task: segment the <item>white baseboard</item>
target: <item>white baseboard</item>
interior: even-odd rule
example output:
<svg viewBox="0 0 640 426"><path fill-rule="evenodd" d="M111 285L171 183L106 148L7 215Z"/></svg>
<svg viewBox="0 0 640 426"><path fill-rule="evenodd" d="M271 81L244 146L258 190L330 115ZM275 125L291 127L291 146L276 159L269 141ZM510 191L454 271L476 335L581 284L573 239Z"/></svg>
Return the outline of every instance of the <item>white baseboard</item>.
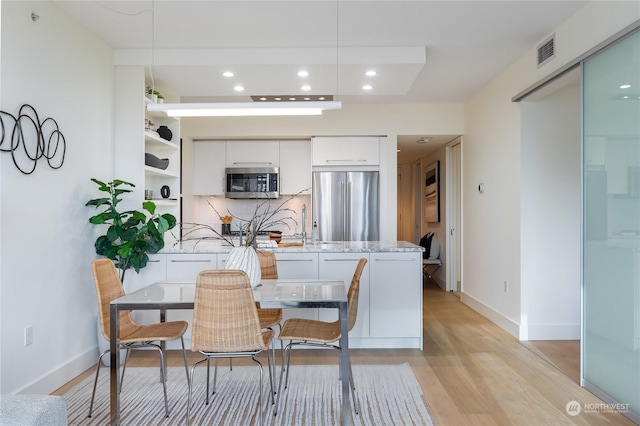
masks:
<svg viewBox="0 0 640 426"><path fill-rule="evenodd" d="M501 328L516 338L520 339L520 326L515 322L464 292L461 292L460 297L461 302L467 305L493 322Z"/></svg>
<svg viewBox="0 0 640 426"><path fill-rule="evenodd" d="M19 390L15 393L40 394L50 394L76 377L97 363L98 354L98 348L95 346L66 363L41 377L35 381Z"/></svg>
<svg viewBox="0 0 640 426"><path fill-rule="evenodd" d="M481 302L466 293L462 292L460 296L462 302L481 314L519 340L579 340L581 335L581 329L580 324L519 324L515 322Z"/></svg>

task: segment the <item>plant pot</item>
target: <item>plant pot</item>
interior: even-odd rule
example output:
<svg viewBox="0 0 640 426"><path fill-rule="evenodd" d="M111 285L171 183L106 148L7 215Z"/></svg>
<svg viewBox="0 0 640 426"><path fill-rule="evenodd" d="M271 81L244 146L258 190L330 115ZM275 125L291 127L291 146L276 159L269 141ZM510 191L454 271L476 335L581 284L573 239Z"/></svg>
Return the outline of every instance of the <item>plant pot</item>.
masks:
<svg viewBox="0 0 640 426"><path fill-rule="evenodd" d="M259 259L256 250L252 247L234 247L229 254L225 265L225 269L231 269L242 270L247 273L252 288L255 288L261 282L261 272Z"/></svg>

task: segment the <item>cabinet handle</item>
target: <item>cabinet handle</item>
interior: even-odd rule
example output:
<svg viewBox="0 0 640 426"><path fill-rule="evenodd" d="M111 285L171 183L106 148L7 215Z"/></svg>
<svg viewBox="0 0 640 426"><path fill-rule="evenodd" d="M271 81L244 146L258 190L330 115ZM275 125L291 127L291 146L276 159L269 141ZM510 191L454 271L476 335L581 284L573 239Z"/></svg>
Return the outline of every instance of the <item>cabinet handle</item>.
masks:
<svg viewBox="0 0 640 426"><path fill-rule="evenodd" d="M180 260L172 259L171 262L180 263L209 263L212 261L210 260Z"/></svg>
<svg viewBox="0 0 640 426"><path fill-rule="evenodd" d="M388 262L409 261L414 261L416 260L412 258L400 259L384 259L376 258L373 260L377 261Z"/></svg>
<svg viewBox="0 0 640 426"><path fill-rule="evenodd" d="M365 163L368 161L365 159L334 159L330 160L326 160L327 163L346 162L354 162Z"/></svg>
<svg viewBox="0 0 640 426"><path fill-rule="evenodd" d="M359 258L355 258L351 259L322 259L326 262L341 262L354 261L358 261L361 259Z"/></svg>
<svg viewBox="0 0 640 426"><path fill-rule="evenodd" d="M260 164L271 165L274 163L270 162L235 162L232 164L236 165L249 164Z"/></svg>
<svg viewBox="0 0 640 426"><path fill-rule="evenodd" d="M155 263L160 262L159 258L158 260L154 260L150 259L149 258L148 263Z"/></svg>
<svg viewBox="0 0 640 426"><path fill-rule="evenodd" d="M277 259L277 262L311 262L315 259Z"/></svg>

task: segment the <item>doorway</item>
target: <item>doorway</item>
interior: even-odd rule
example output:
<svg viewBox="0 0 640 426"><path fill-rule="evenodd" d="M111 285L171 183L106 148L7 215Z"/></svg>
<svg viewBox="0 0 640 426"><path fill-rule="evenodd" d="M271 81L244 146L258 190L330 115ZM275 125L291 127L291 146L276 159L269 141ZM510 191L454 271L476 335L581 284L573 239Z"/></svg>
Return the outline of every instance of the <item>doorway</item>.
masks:
<svg viewBox="0 0 640 426"><path fill-rule="evenodd" d="M446 290L454 293L459 296L462 285L462 252L461 248L462 222L462 136L446 146L446 159L447 163L446 172L446 192L447 196L446 205L447 240L446 245Z"/></svg>

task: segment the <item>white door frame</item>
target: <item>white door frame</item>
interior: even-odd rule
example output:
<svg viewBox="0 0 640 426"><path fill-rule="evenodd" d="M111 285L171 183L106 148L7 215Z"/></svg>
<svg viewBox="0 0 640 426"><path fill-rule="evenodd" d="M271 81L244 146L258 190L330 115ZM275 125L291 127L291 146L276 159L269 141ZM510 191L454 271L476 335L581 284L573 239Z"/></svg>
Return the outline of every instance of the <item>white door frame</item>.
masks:
<svg viewBox="0 0 640 426"><path fill-rule="evenodd" d="M463 138L462 136L446 145L445 149L446 173L446 217L447 229L445 230L447 239L446 244L445 274L446 278L446 291L462 291L462 285L463 281L461 264L463 260L462 253L463 238L462 219L462 212L463 188L462 184L463 172ZM453 149L455 145L460 145L460 160L459 164L455 165L456 158L454 154ZM458 202L456 202L456 193L459 193ZM456 288L458 280L460 283L460 288Z"/></svg>
<svg viewBox="0 0 640 426"><path fill-rule="evenodd" d="M411 174L412 173L413 206L412 219L412 234L414 239L413 243L418 244L422 236L422 188L421 184L422 162L418 161L417 163L412 164Z"/></svg>

